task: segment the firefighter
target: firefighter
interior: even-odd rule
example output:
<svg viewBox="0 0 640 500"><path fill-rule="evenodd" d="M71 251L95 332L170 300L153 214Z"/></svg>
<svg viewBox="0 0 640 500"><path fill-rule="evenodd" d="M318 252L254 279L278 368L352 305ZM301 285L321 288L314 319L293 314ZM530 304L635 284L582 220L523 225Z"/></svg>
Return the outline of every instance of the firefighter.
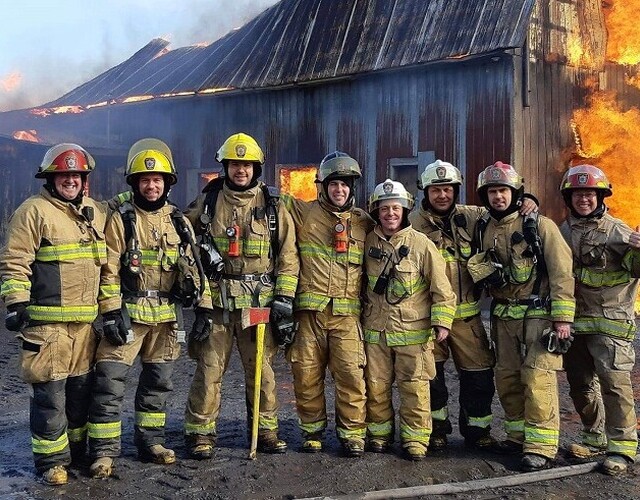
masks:
<svg viewBox="0 0 640 500"><path fill-rule="evenodd" d="M178 180L170 148L159 139L147 138L135 143L129 150L125 175L132 192L131 201L123 202L107 223L106 234L108 257L100 281L100 308L103 318L103 336L97 350L94 387L88 426L90 455L93 461L89 471L93 478L111 477L114 467L114 458L120 455L122 426L121 410L127 376L138 355L142 365L135 399L135 426L134 439L140 460L161 464L175 463L175 452L165 447L166 403L172 391L171 377L174 363L180 354L179 337L182 330L182 306L211 307L205 279L201 279L194 256L194 238L190 223L168 200L170 188Z"/></svg>
<svg viewBox="0 0 640 500"><path fill-rule="evenodd" d="M424 191L424 198L418 210L410 214L412 227L428 236L437 246L445 261L447 275L455 291L458 302L456 315L449 337L444 341L435 343L436 376L430 383L433 428L429 445L431 450L445 449L448 435L453 431L447 409L448 391L445 379L445 363L451 354L459 376L460 384L459 401L460 405L459 426L466 445L483 449L493 449L497 443L490 434L492 418L491 406L494 393L493 369L495 357L480 315L480 289L475 286L467 270L467 261L473 254L472 238L477 220L488 211L483 207L457 204L463 177L453 164L440 160L426 166L418 181L418 187ZM537 200L526 193L520 211L524 216L537 209Z"/></svg>
<svg viewBox="0 0 640 500"><path fill-rule="evenodd" d="M404 451L411 460L421 460L425 458L432 428L430 405L430 380L436 375L433 351L433 339L443 343L449 334L456 310L456 298L446 274L445 262L434 243L410 225L408 215L414 204L413 197L401 183L388 179L376 187L369 200L369 212L377 223L375 228L366 238L365 264L367 283L363 322L367 363L365 371L367 396L368 448L379 453L387 450L395 435L392 387L395 380L400 394L400 436Z"/></svg>
<svg viewBox="0 0 640 500"><path fill-rule="evenodd" d="M19 206L10 220L6 243L0 254L0 293L7 307L6 327L17 333L21 343L21 371L23 379L31 385L30 408L31 441L36 469L46 483L52 485L66 484L68 480L66 466L81 461L86 449L86 427L94 358L97 341L92 324L98 313L98 287L101 267L105 265L107 253L104 238L104 231L107 215L106 206L96 202L84 194L88 176L95 166L93 157L77 144L57 144L47 151L35 177L46 181L39 194L31 197Z"/></svg>
<svg viewBox="0 0 640 500"><path fill-rule="evenodd" d="M355 184L362 174L356 160L345 153L337 151L323 158L316 175L317 200L309 202L286 197L286 202L295 222L301 269L296 299L296 319L299 323L299 330L287 355L292 367L299 425L303 436L302 452L313 453L321 451L324 431L327 425L327 417L324 387L327 366L335 382L335 402L336 432L344 454L349 457L363 456L366 433L366 402L364 373L365 359L362 326L360 322L361 304L360 298L366 234L373 228L373 222L366 212L355 207Z"/></svg>
<svg viewBox="0 0 640 500"><path fill-rule="evenodd" d="M523 180L511 165L495 162L479 174L477 192L489 212L476 223L476 237L480 252L469 259L468 269L475 282L485 284L492 299L491 335L495 345L497 362L495 371L496 387L505 415L505 428L508 440L503 443L505 451L522 452L521 467L525 472L547 468L557 453L559 435L559 402L556 372L562 368L561 349L549 349L550 341L543 346L543 339L552 339L566 347L575 308L573 293L574 281L571 273L570 250L553 221L535 214L524 217L518 213L523 191Z"/></svg>
<svg viewBox="0 0 640 500"><path fill-rule="evenodd" d="M572 249L577 302L575 328L576 337L571 348L564 356L564 364L570 386L570 394L583 425L582 444L573 443L569 448L571 454L580 458L589 458L596 452L606 450L607 457L603 464L603 472L614 475L624 472L635 459L638 441L634 398L630 375L635 359L633 343L636 330L634 308L640 277L640 229L633 230L620 220L610 216L603 199L612 195L612 187L603 171L593 165L578 165L566 171L559 187L570 213L560 230Z"/></svg>
<svg viewBox="0 0 640 500"><path fill-rule="evenodd" d="M248 427L250 431L253 418L259 418L258 450L267 453L285 453L288 444L278 437L278 406L273 362L279 346L288 343L293 332L293 300L298 282L299 265L292 218L280 203L278 191L259 180L265 159L262 149L252 137L244 133L230 135L218 151L215 159L223 164L225 177L211 181L200 196L188 206L186 214L202 239L206 272L210 280L214 308L213 313L202 311L196 318L196 326L189 339L189 355L198 362L187 400L185 419L185 437L190 457L206 460L212 456L217 434L216 425L220 409L222 378L227 368L235 341L244 367ZM253 306L270 306L272 323L268 326L265 340L259 408L259 415L252 415L256 356L256 341L255 328L243 329L241 324L242 310ZM211 330L200 331L198 325L212 324Z"/></svg>

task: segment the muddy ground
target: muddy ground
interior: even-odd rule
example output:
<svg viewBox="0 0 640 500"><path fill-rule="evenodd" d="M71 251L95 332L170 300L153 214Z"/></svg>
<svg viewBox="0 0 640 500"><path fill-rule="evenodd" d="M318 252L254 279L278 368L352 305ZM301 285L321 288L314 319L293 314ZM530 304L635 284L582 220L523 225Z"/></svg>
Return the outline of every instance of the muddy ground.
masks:
<svg viewBox="0 0 640 500"><path fill-rule="evenodd" d="M298 452L301 442L297 427L291 377L283 355L279 354L276 366L279 384L281 436L289 442L289 451L283 455L259 455L256 461L248 461L245 416L244 382L239 359L235 353L224 381L223 405L218 428L218 445L213 460L201 462L187 458L182 438L182 416L188 388L195 364L184 355L177 362L174 379L175 390L169 406L167 445L177 450L178 462L169 467L139 463L132 441L133 409L132 399L139 369L132 370L123 415L123 456L118 460L115 477L105 480L91 480L83 468L71 468L68 486L53 488L41 484L35 477L32 462L28 421L28 387L18 377L18 344L12 333L5 330L3 320L0 335L0 497L25 499L150 498L229 499L270 499L333 496L433 484L453 483L518 474L518 458L497 456L465 449L461 438L454 433L447 451L430 454L424 462L412 463L399 456L399 449L384 455L367 453L361 459L341 458L333 426L329 427L325 452L315 455ZM483 499L506 498L528 499L611 498L628 499L640 498L640 465L636 470L620 478L612 478L597 472L568 478L499 489L490 489L449 496L456 498ZM569 399L564 374L560 374L561 392L562 446L577 438L579 423ZM453 367L447 364L453 393L449 410L455 417L457 392ZM494 403L494 434L501 437L501 410L496 396ZM636 402L640 396L640 367L636 365L634 372ZM557 461L557 466L573 464L560 452ZM4 310L0 309L0 318L4 319ZM330 393L330 407L334 404Z"/></svg>

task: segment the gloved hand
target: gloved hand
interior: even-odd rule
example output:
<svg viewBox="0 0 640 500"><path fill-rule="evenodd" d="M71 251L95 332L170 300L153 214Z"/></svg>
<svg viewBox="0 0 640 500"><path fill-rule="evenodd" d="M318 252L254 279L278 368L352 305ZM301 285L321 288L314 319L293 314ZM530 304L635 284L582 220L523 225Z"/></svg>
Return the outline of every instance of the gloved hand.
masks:
<svg viewBox="0 0 640 500"><path fill-rule="evenodd" d="M120 309L103 314L103 328L104 336L108 342L115 346L121 346L127 343L127 330Z"/></svg>
<svg viewBox="0 0 640 500"><path fill-rule="evenodd" d="M285 296L276 296L271 305L270 321L271 325L271 330L275 340L279 346L287 346L292 344L297 330L298 325L293 318L293 299Z"/></svg>
<svg viewBox="0 0 640 500"><path fill-rule="evenodd" d="M11 331L20 332L25 325L29 322L30 318L27 308L28 303L24 302L17 303L7 306L7 314L5 320L6 328Z"/></svg>
<svg viewBox="0 0 640 500"><path fill-rule="evenodd" d="M547 351L554 354L566 354L571 346L574 337L570 335L568 338L564 339L559 338L557 333L555 330L547 329L543 333L540 341Z"/></svg>
<svg viewBox="0 0 640 500"><path fill-rule="evenodd" d="M212 330L213 318L212 311L202 308L196 308L195 311L196 317L189 336L189 340L192 341L202 342L208 338Z"/></svg>

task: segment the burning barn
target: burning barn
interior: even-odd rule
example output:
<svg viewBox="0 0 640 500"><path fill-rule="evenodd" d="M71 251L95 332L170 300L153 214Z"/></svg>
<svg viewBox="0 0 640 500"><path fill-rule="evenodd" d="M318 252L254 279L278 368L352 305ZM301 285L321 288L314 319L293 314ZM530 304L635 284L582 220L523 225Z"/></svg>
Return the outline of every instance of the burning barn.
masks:
<svg viewBox="0 0 640 500"><path fill-rule="evenodd" d="M511 163L524 175L529 190L539 196L545 212L558 219L563 211L557 189L561 174L571 162L595 162L605 167L615 184L614 208L633 225L632 213L625 217L622 201L630 199L631 166L637 155L632 135L640 129L640 83L638 38L627 33L640 11L640 0L528 0L516 1L439 0L282 0L243 26L211 44L168 50L168 42L156 38L126 61L41 108L4 113L0 122L0 133L11 135L30 131L54 141L76 141L93 152L112 152L110 164L99 161L100 194L124 187L121 169L128 146L143 136L156 136L172 146L181 178L172 196L182 206L194 197L208 176L217 174L214 152L228 135L241 130L254 136L267 150L266 180L303 196L315 195L312 181L315 167L328 151L344 149L360 161L365 178L357 198L362 206L375 183L391 176L415 191L418 171L437 157L459 165L466 178L463 200L475 201L474 186L478 172L498 159ZM0 168L20 168L1 158ZM9 192L10 206L21 200Z"/></svg>

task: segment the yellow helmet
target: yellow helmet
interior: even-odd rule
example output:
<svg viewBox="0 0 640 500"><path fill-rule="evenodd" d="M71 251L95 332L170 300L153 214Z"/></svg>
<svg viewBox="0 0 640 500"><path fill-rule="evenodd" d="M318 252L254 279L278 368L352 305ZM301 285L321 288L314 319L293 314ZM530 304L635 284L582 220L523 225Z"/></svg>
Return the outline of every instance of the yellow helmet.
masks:
<svg viewBox="0 0 640 500"><path fill-rule="evenodd" d="M432 185L462 185L462 176L460 170L450 163L438 159L434 162L426 166L424 171L418 180L418 188L423 190Z"/></svg>
<svg viewBox="0 0 640 500"><path fill-rule="evenodd" d="M37 178L45 178L48 174L63 173L80 173L89 174L95 167L95 160L86 150L77 144L69 143L61 143L50 148L45 154L42 162L35 176Z"/></svg>
<svg viewBox="0 0 640 500"><path fill-rule="evenodd" d="M168 179L168 184L172 185L176 183L177 179L176 171L171 152L168 146L163 142L157 139L151 138L146 138L138 141L130 148L127 161L127 167L125 173L126 180L129 185L132 185L133 177L138 174L149 173L156 173L165 174Z"/></svg>
<svg viewBox="0 0 640 500"><path fill-rule="evenodd" d="M377 185L369 199L369 213L372 213L379 208L380 202L387 200L396 200L405 208L409 211L414 207L414 198L412 194L406 190L402 183L390 179L386 179L384 182Z"/></svg>
<svg viewBox="0 0 640 500"><path fill-rule="evenodd" d="M247 161L262 164L265 162L264 153L254 138L244 133L236 133L231 136L225 141L216 154L216 161L221 162L228 160Z"/></svg>

